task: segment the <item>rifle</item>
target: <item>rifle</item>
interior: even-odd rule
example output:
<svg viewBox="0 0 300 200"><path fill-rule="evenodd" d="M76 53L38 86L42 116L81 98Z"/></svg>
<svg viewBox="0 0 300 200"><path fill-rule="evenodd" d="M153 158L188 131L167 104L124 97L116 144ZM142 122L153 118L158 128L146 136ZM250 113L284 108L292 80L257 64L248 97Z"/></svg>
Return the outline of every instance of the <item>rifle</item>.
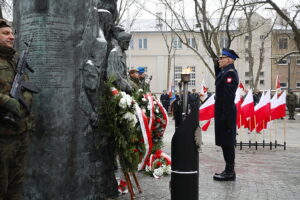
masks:
<svg viewBox="0 0 300 200"><path fill-rule="evenodd" d="M22 94L22 90L25 89L29 91L34 93L38 93L38 88L31 82L25 82L24 79L27 69L31 72L33 73L35 71L31 68L30 68L27 62L27 55L28 57L30 47L33 40L33 35L32 35L28 43L26 42L25 41L26 49L22 51L21 55L18 60L17 65L17 72L14 78L13 84L11 89L10 92L10 96L16 99L25 107L28 112L29 110L29 106L25 101Z"/></svg>

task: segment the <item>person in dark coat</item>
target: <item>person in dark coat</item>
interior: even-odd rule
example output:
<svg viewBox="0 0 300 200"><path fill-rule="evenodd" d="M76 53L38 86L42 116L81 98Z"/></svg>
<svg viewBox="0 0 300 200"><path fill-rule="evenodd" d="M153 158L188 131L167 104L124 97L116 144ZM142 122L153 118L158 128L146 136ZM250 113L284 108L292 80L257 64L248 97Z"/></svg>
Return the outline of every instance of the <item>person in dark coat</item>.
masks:
<svg viewBox="0 0 300 200"><path fill-rule="evenodd" d="M215 69L216 79L215 84L216 88L215 101L215 142L217 146L221 146L223 152L223 156L226 164L225 169L222 173L216 173L213 178L218 181L232 181L236 179L236 176L234 168L235 162L235 155L236 133L236 107L234 102L236 89L237 89L239 82L238 74L234 66L234 62L238 56L233 50L224 48L222 51L222 55L217 62L215 60Z"/></svg>
<svg viewBox="0 0 300 200"><path fill-rule="evenodd" d="M170 103L170 99L169 94L167 94L166 90L163 90L163 93L160 97L160 101L162 102L163 106L168 113L168 111Z"/></svg>

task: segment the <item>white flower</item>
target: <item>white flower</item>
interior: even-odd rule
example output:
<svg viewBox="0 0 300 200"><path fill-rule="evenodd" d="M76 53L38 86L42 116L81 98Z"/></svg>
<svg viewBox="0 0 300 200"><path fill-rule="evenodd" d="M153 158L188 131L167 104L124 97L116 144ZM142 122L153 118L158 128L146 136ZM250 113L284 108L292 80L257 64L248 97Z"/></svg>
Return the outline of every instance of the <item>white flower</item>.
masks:
<svg viewBox="0 0 300 200"><path fill-rule="evenodd" d="M151 167L147 165L146 164L145 170L146 172L150 172L151 171Z"/></svg>
<svg viewBox="0 0 300 200"><path fill-rule="evenodd" d="M154 101L154 105L158 104L156 103L158 102Z"/></svg>
<svg viewBox="0 0 300 200"><path fill-rule="evenodd" d="M139 89L138 92L142 93L143 91L143 89Z"/></svg>
<svg viewBox="0 0 300 200"><path fill-rule="evenodd" d="M125 92L121 91L120 93L122 97L125 97L127 94Z"/></svg>
<svg viewBox="0 0 300 200"><path fill-rule="evenodd" d="M158 178L162 176L164 172L164 171L162 167L158 167L160 168L155 169L153 173L153 175L156 179L158 176Z"/></svg>
<svg viewBox="0 0 300 200"><path fill-rule="evenodd" d="M159 113L159 109L156 109L155 112L158 113Z"/></svg>
<svg viewBox="0 0 300 200"><path fill-rule="evenodd" d="M164 170L164 173L167 174L171 174L171 165L166 165L168 166L164 165L163 164L164 168L163 166Z"/></svg>
<svg viewBox="0 0 300 200"><path fill-rule="evenodd" d="M131 96L127 94L126 97L127 106L130 107L132 104L132 97Z"/></svg>
<svg viewBox="0 0 300 200"><path fill-rule="evenodd" d="M124 97L120 99L119 106L124 109L127 107L127 103L126 98L125 99Z"/></svg>
<svg viewBox="0 0 300 200"><path fill-rule="evenodd" d="M122 118L126 120L131 123L132 126L135 126L137 122L137 119L135 115L129 112L128 112L124 114Z"/></svg>
<svg viewBox="0 0 300 200"><path fill-rule="evenodd" d="M145 114L146 113L146 109L143 108L142 110Z"/></svg>
<svg viewBox="0 0 300 200"><path fill-rule="evenodd" d="M146 98L142 98L142 101L145 102L148 100Z"/></svg>

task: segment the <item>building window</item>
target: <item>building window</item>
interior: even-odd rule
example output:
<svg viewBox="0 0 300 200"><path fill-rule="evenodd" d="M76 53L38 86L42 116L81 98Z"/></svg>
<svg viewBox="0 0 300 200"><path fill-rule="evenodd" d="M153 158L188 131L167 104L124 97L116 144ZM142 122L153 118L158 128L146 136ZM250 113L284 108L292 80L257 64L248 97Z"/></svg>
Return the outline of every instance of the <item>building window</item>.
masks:
<svg viewBox="0 0 300 200"><path fill-rule="evenodd" d="M174 76L175 82L177 82L175 81L180 82L181 81L182 67L183 66L175 66L174 73L175 78Z"/></svg>
<svg viewBox="0 0 300 200"><path fill-rule="evenodd" d="M182 43L180 39L179 38L175 38L174 40L173 38L173 47L177 49L182 49Z"/></svg>
<svg viewBox="0 0 300 200"><path fill-rule="evenodd" d="M245 53L249 54L249 52L250 52L248 48L245 48Z"/></svg>
<svg viewBox="0 0 300 200"><path fill-rule="evenodd" d="M288 65L287 59L282 59L281 61L276 64L280 65Z"/></svg>
<svg viewBox="0 0 300 200"><path fill-rule="evenodd" d="M248 85L250 84L250 81L249 80L245 80L245 84Z"/></svg>
<svg viewBox="0 0 300 200"><path fill-rule="evenodd" d="M188 38L188 45L192 47L192 48L196 48L196 42L195 38Z"/></svg>
<svg viewBox="0 0 300 200"><path fill-rule="evenodd" d="M264 76L264 72L260 72L259 74L262 78Z"/></svg>
<svg viewBox="0 0 300 200"><path fill-rule="evenodd" d="M139 39L139 49L147 49L147 38L142 38L144 39Z"/></svg>
<svg viewBox="0 0 300 200"><path fill-rule="evenodd" d="M245 76L249 76L249 72L245 72Z"/></svg>
<svg viewBox="0 0 300 200"><path fill-rule="evenodd" d="M297 82L296 84L296 88L300 88L300 82Z"/></svg>
<svg viewBox="0 0 300 200"><path fill-rule="evenodd" d="M298 59L300 58L296 59L296 65L300 65L300 59Z"/></svg>
<svg viewBox="0 0 300 200"><path fill-rule="evenodd" d="M134 40L132 38L130 41L130 48L133 49L134 47Z"/></svg>
<svg viewBox="0 0 300 200"><path fill-rule="evenodd" d="M288 83L284 82L281 82L280 85L281 88L287 88L288 87Z"/></svg>
<svg viewBox="0 0 300 200"><path fill-rule="evenodd" d="M246 35L245 38L245 40L248 40L249 39L249 35Z"/></svg>
<svg viewBox="0 0 300 200"><path fill-rule="evenodd" d="M195 81L196 75L195 70L195 66L189 66L190 70L191 68L190 77L190 82L187 84L190 86L195 86Z"/></svg>
<svg viewBox="0 0 300 200"><path fill-rule="evenodd" d="M260 35L260 39L262 40L266 37L264 35Z"/></svg>
<svg viewBox="0 0 300 200"><path fill-rule="evenodd" d="M279 38L278 43L279 46L277 47L280 49L288 49L288 38L284 37L286 38Z"/></svg>
<svg viewBox="0 0 300 200"><path fill-rule="evenodd" d="M222 37L220 40L220 47L223 48L227 48L229 44L229 41L227 37Z"/></svg>
<svg viewBox="0 0 300 200"><path fill-rule="evenodd" d="M260 85L264 85L264 80L260 80L259 83L260 81Z"/></svg>

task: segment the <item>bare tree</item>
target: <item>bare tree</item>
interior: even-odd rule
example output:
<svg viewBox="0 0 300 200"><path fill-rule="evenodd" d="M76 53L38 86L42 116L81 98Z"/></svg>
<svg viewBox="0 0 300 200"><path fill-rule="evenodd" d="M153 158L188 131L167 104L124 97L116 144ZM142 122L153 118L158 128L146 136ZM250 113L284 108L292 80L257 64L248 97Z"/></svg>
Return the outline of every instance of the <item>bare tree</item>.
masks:
<svg viewBox="0 0 300 200"><path fill-rule="evenodd" d="M294 40L295 40L298 51L300 51L300 29L299 25L296 20L299 18L300 8L300 4L298 0L298 4L293 5L294 8L296 8L296 11L295 11L293 16L290 17L287 13L284 12L282 8L281 8L272 0L267 0L265 1L260 1L257 3L259 3L265 4L266 3L270 5L277 13L282 19L286 21L289 26L291 27L294 34Z"/></svg>
<svg viewBox="0 0 300 200"><path fill-rule="evenodd" d="M169 88L170 78L171 67L172 61L172 51L174 51L173 57L174 55L175 57L175 51L173 43L175 35L172 31L169 35L168 32L169 28L161 21L162 15L164 13L157 13L157 22L156 26L159 30L160 31L164 41L165 45L167 49L167 88ZM171 15L170 26L173 27L174 22L173 18ZM166 11L164 14L164 19L167 20Z"/></svg>
<svg viewBox="0 0 300 200"><path fill-rule="evenodd" d="M136 6L139 4L143 4L144 2L144 0L118 0L118 16L116 20L116 24L125 24L125 21L130 24L126 24L130 27L132 26L134 22L141 14L141 9L140 9ZM130 21L127 21L128 19ZM129 17L130 19L127 18ZM127 17L126 15L127 13Z"/></svg>

